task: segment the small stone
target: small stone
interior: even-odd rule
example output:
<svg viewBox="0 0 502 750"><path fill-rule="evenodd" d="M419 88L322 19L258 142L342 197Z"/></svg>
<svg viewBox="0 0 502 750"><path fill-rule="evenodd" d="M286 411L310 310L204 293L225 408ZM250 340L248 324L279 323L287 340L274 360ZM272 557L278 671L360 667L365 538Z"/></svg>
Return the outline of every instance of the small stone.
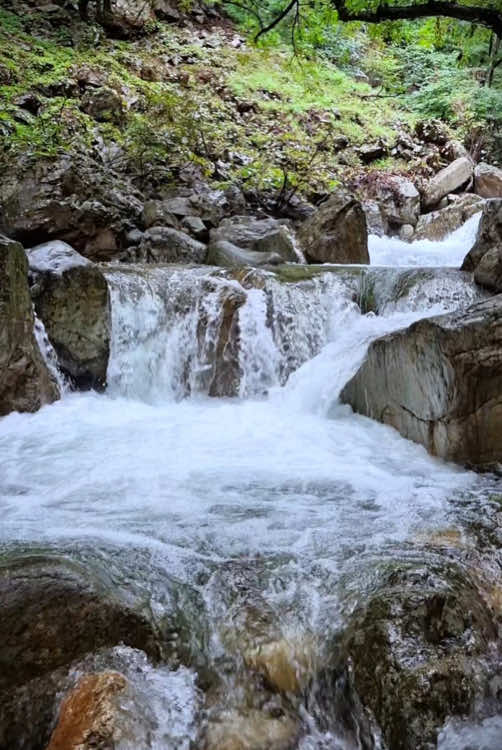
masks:
<svg viewBox="0 0 502 750"><path fill-rule="evenodd" d="M400 239L407 242L411 242L413 238L414 234L414 227L409 224L405 224L401 226L399 234Z"/></svg>

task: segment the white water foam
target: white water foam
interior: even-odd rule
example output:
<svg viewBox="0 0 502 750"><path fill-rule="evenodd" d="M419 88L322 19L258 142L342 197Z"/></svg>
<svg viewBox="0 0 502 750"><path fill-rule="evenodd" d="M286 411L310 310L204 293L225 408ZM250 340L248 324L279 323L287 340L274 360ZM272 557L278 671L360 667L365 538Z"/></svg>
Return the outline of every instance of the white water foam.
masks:
<svg viewBox="0 0 502 750"><path fill-rule="evenodd" d="M370 261L372 265L391 266L447 266L459 268L468 252L474 244L481 215L481 212L474 215L458 229L441 242L425 240L419 240L409 243L396 238L382 237L370 234L369 241L369 247Z"/></svg>
<svg viewBox="0 0 502 750"><path fill-rule="evenodd" d="M256 582L261 599L275 615L281 633L292 639L309 631L331 634L341 619L343 575L360 580L365 562L373 569L374 554L418 532L444 526L449 512L448 497L472 486L473 474L430 457L422 447L402 439L395 430L357 415L337 401L341 388L358 367L373 338L469 299L470 288L451 294L437 307L437 294L400 295L400 307L380 316L361 315L352 285L330 274L291 286L266 275L258 288L243 288L233 277L215 277L206 269L137 269L107 271L111 291L113 332L108 394L72 394L34 414L11 414L0 421L0 541L58 545L74 551L108 549L115 566L119 559L125 581L139 581L162 616L167 598L166 585L173 578L194 592L205 592L216 571L246 565L257 571ZM238 294L241 398L210 399L207 395L207 373L223 319L223 301ZM150 673L146 666L138 679L163 713L162 691L168 682L168 695L180 694L180 745L136 740L136 749L188 747L193 734L192 673ZM205 596L205 615L213 628L226 626L227 610L210 609L217 597ZM313 730L304 748L339 747L330 733Z"/></svg>

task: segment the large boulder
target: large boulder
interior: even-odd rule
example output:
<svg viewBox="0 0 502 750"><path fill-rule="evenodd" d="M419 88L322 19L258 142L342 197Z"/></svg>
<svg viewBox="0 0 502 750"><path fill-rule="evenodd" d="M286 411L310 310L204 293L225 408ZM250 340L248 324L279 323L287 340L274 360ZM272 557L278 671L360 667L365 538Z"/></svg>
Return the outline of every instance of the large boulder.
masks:
<svg viewBox="0 0 502 750"><path fill-rule="evenodd" d="M207 254L207 249L206 245L194 239L187 234L170 227L160 226L154 226L145 232L140 243L138 259L148 263L187 263L200 264L205 262Z"/></svg>
<svg viewBox="0 0 502 750"><path fill-rule="evenodd" d="M23 554L5 556L0 567L0 706L0 747L15 750L43 750L47 742L57 695L69 666L76 660L106 647L117 646L122 643L143 650L156 660L160 655L158 624L152 622L148 610L131 593L120 589L104 569L95 564L91 568L61 557Z"/></svg>
<svg viewBox="0 0 502 750"><path fill-rule="evenodd" d="M490 674L484 660L492 642L498 638L496 618L484 598L479 573L432 549L415 549L406 561L396 559L375 585L374 574L371 594L364 604L357 607L342 638L341 663L350 663L350 681L366 711L370 711L380 727L387 747L391 750L429 750L436 746L438 732L449 717L469 715L475 709L481 675L489 682Z"/></svg>
<svg viewBox="0 0 502 750"><path fill-rule="evenodd" d="M424 445L431 454L481 470L502 470L502 296L498 295L454 313L422 320L405 329L386 336L373 342L360 369L344 388L341 395L342 401L351 405L355 411L394 427L405 437Z"/></svg>
<svg viewBox="0 0 502 750"><path fill-rule="evenodd" d="M502 200L498 199L486 201L477 234L476 242L464 260L462 267L463 270L474 272L475 281L489 290L497 293L502 292Z"/></svg>
<svg viewBox="0 0 502 750"><path fill-rule="evenodd" d="M0 417L12 411L35 411L45 404L53 402L59 397L59 390L41 353L35 337L34 329L35 323L28 283L28 264L24 250L20 244L0 235Z"/></svg>
<svg viewBox="0 0 502 750"><path fill-rule="evenodd" d="M476 167L474 173L474 185L476 193L484 198L502 198L502 169L496 167L485 163L479 163Z"/></svg>
<svg viewBox="0 0 502 750"><path fill-rule="evenodd" d="M263 219L247 216L235 216L223 220L217 228L212 230L210 235L213 246L223 242L254 253L276 254L284 261L298 261L298 255L295 249L293 238L288 228L284 223L272 218Z"/></svg>
<svg viewBox="0 0 502 750"><path fill-rule="evenodd" d="M459 228L471 217L482 210L484 204L483 199L478 196L470 194L465 194L445 208L424 215L419 218L416 228L414 239L424 239L432 241L440 241Z"/></svg>
<svg viewBox="0 0 502 750"><path fill-rule="evenodd" d="M468 157L464 156L454 161L435 175L424 188L423 201L426 208L432 207L439 203L443 197L455 191L470 182L473 176L474 166L472 160Z"/></svg>
<svg viewBox="0 0 502 750"><path fill-rule="evenodd" d="M347 192L340 190L333 195L308 219L301 226L298 236L305 258L311 263L356 263L369 264L367 223L365 214L360 202Z"/></svg>
<svg viewBox="0 0 502 750"><path fill-rule="evenodd" d="M381 213L388 228L395 229L404 225L416 226L420 212L420 195L416 187L413 182L406 178L398 175L393 175L379 181L377 185L376 200L380 208Z"/></svg>
<svg viewBox="0 0 502 750"><path fill-rule="evenodd" d="M85 256L95 260L110 260L119 253L123 245L125 234L139 223L143 206L130 184L108 169L103 168L103 164L86 155L77 158L74 154L55 161L37 161L35 165L22 159L5 175L0 184L0 230L28 246L54 239L60 239L69 243Z"/></svg>
<svg viewBox="0 0 502 750"><path fill-rule="evenodd" d="M109 356L111 323L108 285L102 271L97 266L81 256L67 244L60 241L54 241L32 248L28 253L30 268L33 279L32 294L37 314L43 322L51 343L56 351L61 369L77 387L104 389Z"/></svg>

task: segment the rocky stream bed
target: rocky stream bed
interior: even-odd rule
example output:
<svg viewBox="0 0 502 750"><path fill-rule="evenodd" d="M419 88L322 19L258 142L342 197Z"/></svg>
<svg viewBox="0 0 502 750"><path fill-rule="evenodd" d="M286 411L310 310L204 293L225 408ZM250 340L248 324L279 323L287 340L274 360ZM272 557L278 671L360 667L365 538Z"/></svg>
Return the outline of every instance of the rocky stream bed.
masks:
<svg viewBox="0 0 502 750"><path fill-rule="evenodd" d="M303 223L296 235L288 222L267 217L219 216L207 245L173 226L156 225L128 238L132 244L121 259L95 258L86 239L79 254L64 235L25 250L18 241L1 238L0 471L0 747L10 750L190 750L410 750L500 747L502 668L500 655L502 500L497 478L502 466L502 399L501 200L473 201L479 212L463 212L473 199L451 197L458 227L442 239L405 240L366 234L369 210L342 190ZM17 205L17 220L42 221L45 203L29 215ZM25 241L36 236L19 227L10 233ZM334 246L348 255L332 257ZM160 202L149 210L168 211Z"/></svg>

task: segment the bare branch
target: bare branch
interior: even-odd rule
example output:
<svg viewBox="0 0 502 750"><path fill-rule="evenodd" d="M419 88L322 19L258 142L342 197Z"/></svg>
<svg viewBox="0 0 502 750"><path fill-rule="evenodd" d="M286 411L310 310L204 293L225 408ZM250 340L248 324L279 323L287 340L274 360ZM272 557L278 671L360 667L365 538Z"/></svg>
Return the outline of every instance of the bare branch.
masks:
<svg viewBox="0 0 502 750"><path fill-rule="evenodd" d="M280 13L266 26L259 31L256 35L254 39L255 42L263 35L267 33L277 26L291 11L294 7L298 4L299 0L291 0Z"/></svg>

